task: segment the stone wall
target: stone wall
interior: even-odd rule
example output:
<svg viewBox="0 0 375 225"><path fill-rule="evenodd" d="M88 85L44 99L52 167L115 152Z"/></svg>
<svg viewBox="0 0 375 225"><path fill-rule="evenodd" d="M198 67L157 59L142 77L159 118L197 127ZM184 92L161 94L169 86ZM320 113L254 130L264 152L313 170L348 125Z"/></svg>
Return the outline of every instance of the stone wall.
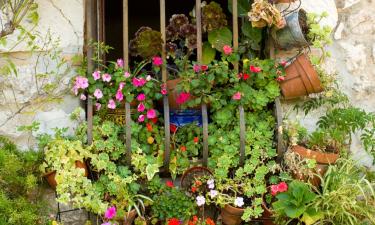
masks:
<svg viewBox="0 0 375 225"><path fill-rule="evenodd" d="M22 148L28 148L34 145L30 132L23 132L17 131L17 127L23 125L28 125L35 121L40 121L40 132L51 132L53 127L63 127L67 126L72 127L73 124L69 121L68 115L79 104L78 100L67 94L60 103L44 104L39 104L34 100L44 96L39 96L36 81L36 74L44 74L55 71L58 62L41 52L30 53L28 47L22 43L10 51L9 56L16 66L17 74L2 74L0 77L0 135L5 135L11 138ZM46 52L62 49L61 57L69 62L64 68L60 68L61 79L58 86L55 91L62 91L66 89L69 83L71 76L74 75L74 70L67 71L71 65L69 61L74 54L82 54L84 19L84 7L83 0L36 0L39 6L38 11L40 18L39 25L31 32L38 35L35 41L41 48L46 42L46 37L50 34L54 41L59 41L58 49L48 49L55 46L48 46L44 49ZM4 47L0 47L0 53L9 52L11 46L17 42L18 30L15 33L7 37L8 44ZM8 63L4 58L0 56L0 66ZM24 25L29 28L30 26L25 19Z"/></svg>
<svg viewBox="0 0 375 225"><path fill-rule="evenodd" d="M324 11L329 12L329 17L321 22L333 28L333 44L327 48L331 52L332 56L325 61L325 70L338 74L337 78L339 82L340 89L349 96L351 103L355 106L360 107L370 112L375 112L375 25L373 22L375 19L375 1L371 0L335 0L314 1L302 0L302 8L309 12L315 12L320 13ZM285 117L294 120L299 120L309 131L313 131L316 127L317 119L324 113L320 110L316 110L305 117L302 113L297 114L293 109L296 103L292 101L283 101L283 110ZM363 164L374 170L373 159L364 150L359 139L359 135L353 136L353 142L351 148L353 152L353 156ZM279 52L278 56L283 57L293 55L291 52ZM286 7L281 5L281 8Z"/></svg>

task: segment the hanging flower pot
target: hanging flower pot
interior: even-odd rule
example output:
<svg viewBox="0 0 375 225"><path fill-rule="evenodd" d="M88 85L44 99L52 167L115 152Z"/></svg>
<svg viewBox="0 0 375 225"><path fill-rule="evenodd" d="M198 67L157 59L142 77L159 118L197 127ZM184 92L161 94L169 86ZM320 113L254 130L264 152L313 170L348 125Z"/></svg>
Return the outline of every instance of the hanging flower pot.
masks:
<svg viewBox="0 0 375 225"><path fill-rule="evenodd" d="M306 12L303 9L299 9L285 16L286 26L282 29L272 29L271 35L274 40L277 47L283 49L299 48L309 46L309 41L308 43L307 35L309 28L308 28Z"/></svg>
<svg viewBox="0 0 375 225"><path fill-rule="evenodd" d="M43 176L47 181L50 186L54 189L56 188L57 184L55 177L56 175L56 171L50 171L43 175ZM76 168L81 168L85 170L85 172L84 176L87 177L88 175L88 171L87 167L85 163L80 161L76 161L75 164Z"/></svg>
<svg viewBox="0 0 375 225"><path fill-rule="evenodd" d="M242 221L242 219L241 218L244 212L244 209L242 208L237 208L230 205L225 205L225 207L221 209L221 217L224 224L229 225L239 225Z"/></svg>
<svg viewBox="0 0 375 225"><path fill-rule="evenodd" d="M269 209L265 201L263 199L262 206L263 210L264 210L261 218L262 220L263 225L276 225L273 222L273 214L270 208Z"/></svg>
<svg viewBox="0 0 375 225"><path fill-rule="evenodd" d="M284 81L281 82L280 85L282 93L285 99L291 99L309 95L309 94L322 92L323 90L318 74L314 67L311 63L306 54L301 54L285 69L286 75Z"/></svg>

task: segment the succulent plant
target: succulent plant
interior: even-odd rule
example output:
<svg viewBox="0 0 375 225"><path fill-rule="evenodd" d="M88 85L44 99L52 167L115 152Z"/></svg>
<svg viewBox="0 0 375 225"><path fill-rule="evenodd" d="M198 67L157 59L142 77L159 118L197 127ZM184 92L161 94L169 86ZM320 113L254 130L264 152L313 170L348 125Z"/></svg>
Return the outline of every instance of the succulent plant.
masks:
<svg viewBox="0 0 375 225"><path fill-rule="evenodd" d="M227 21L226 16L223 10L219 4L213 1L208 4L203 6L202 9L202 26L203 32L208 32L217 29L221 28L227 25Z"/></svg>
<svg viewBox="0 0 375 225"><path fill-rule="evenodd" d="M129 45L130 53L135 56L140 56L143 58L150 58L161 53L162 49L163 39L162 41L161 33L158 31L152 30L151 28L147 27L142 27L135 33L135 38L130 41Z"/></svg>
<svg viewBox="0 0 375 225"><path fill-rule="evenodd" d="M267 1L265 0L255 0L253 4L252 3L251 11L248 13L249 19L251 22L253 27L261 28L266 26L270 27L274 25L276 28L280 29L284 27L286 23L285 19L277 8Z"/></svg>

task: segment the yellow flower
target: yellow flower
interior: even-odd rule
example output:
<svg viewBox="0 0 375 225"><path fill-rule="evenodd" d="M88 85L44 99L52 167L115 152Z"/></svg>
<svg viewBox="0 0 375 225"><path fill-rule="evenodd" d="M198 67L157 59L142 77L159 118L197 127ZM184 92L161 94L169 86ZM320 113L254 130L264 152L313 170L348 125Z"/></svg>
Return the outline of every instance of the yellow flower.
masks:
<svg viewBox="0 0 375 225"><path fill-rule="evenodd" d="M154 143L154 138L150 136L150 137L147 138L147 142L150 144Z"/></svg>

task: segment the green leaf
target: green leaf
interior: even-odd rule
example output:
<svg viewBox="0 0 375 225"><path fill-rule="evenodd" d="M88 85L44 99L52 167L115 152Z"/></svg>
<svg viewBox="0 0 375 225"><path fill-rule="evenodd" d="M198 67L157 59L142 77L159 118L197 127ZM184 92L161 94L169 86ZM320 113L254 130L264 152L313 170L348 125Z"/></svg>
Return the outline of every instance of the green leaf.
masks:
<svg viewBox="0 0 375 225"><path fill-rule="evenodd" d="M254 28L252 27L250 22L247 21L243 23L241 27L242 33L247 37L251 39L254 43L259 44L261 42L262 38L262 29Z"/></svg>
<svg viewBox="0 0 375 225"><path fill-rule="evenodd" d="M202 55L202 63L205 64L209 64L215 59L216 51L215 49L211 47L210 43L206 42L203 44Z"/></svg>
<svg viewBox="0 0 375 225"><path fill-rule="evenodd" d="M159 169L158 164L148 164L146 167L146 172L147 178L149 181L153 179L154 175L159 172Z"/></svg>
<svg viewBox="0 0 375 225"><path fill-rule="evenodd" d="M251 6L250 5L249 0L238 0L238 16L240 17L247 16L248 11L249 11ZM229 10L231 14L232 12L232 7L233 9L232 4L233 6L232 0L228 0L228 10Z"/></svg>
<svg viewBox="0 0 375 225"><path fill-rule="evenodd" d="M217 29L210 32L209 32L208 36L208 40L212 47L217 49L218 51L222 52L223 50L223 46L227 45L231 45L232 41L232 33L230 29L226 27L222 27L224 28Z"/></svg>

